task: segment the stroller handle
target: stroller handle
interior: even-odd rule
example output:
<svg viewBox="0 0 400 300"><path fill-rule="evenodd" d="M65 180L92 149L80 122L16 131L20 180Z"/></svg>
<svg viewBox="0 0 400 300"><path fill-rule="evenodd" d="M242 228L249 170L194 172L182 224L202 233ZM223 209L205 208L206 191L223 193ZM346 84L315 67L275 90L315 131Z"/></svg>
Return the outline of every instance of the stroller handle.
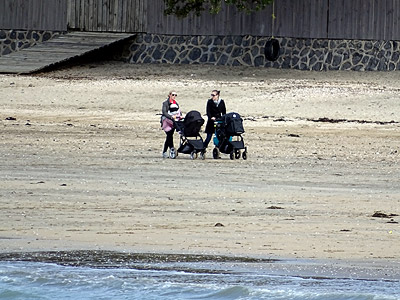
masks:
<svg viewBox="0 0 400 300"><path fill-rule="evenodd" d="M175 128L179 131L182 131L184 127L183 124L184 119L183 118L179 120L177 120L173 119L173 123Z"/></svg>

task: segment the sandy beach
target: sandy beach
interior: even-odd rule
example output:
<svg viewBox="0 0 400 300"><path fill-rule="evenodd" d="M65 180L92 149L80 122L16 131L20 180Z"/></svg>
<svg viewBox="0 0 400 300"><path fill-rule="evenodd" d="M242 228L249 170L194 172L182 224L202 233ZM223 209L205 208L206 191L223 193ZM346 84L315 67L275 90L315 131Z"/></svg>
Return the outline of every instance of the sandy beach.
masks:
<svg viewBox="0 0 400 300"><path fill-rule="evenodd" d="M142 65L129 65L117 62L104 62L78 66L30 76L0 75L0 158L0 252L75 250L108 250L125 252L178 253L251 256L267 258L357 260L365 262L380 260L398 262L400 258L400 92L400 73L336 72L321 73L257 68L202 66ZM230 160L227 155L217 160L212 158L210 146L205 160L191 160L188 155L181 155L176 159L162 159L161 152L165 137L159 122L162 102L172 88L178 92L178 100L184 113L195 109L205 114L205 103L213 89L220 89L228 110L240 113L244 120L244 139L248 149L248 160ZM176 133L175 145L180 141Z"/></svg>

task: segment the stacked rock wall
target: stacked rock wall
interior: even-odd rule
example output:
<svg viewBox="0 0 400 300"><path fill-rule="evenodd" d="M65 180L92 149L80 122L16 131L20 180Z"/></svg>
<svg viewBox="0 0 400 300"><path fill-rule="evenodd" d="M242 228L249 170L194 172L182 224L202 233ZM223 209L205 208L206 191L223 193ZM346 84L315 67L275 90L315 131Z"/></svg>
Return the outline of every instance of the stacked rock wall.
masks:
<svg viewBox="0 0 400 300"><path fill-rule="evenodd" d="M131 63L160 63L183 64L206 64L234 66L238 65L321 71L333 70L382 71L400 70L400 43L395 41L333 40L285 38L277 38L280 44L279 57L274 61L268 60L265 55L265 46L270 37L242 36L176 36L148 34L139 35L129 48L129 56L124 58Z"/></svg>
<svg viewBox="0 0 400 300"><path fill-rule="evenodd" d="M132 63L159 63L182 64L206 64L236 66L240 65L249 66L321 71L334 70L377 71L387 71L400 70L400 42L394 41L339 40L284 38L276 38L280 43L279 57L274 61L268 60L266 56L266 45L271 37L243 36L181 36L146 34L138 34L137 38L125 45L128 50L121 59ZM41 43L61 34L63 32L41 31L0 30L0 56Z"/></svg>
<svg viewBox="0 0 400 300"><path fill-rule="evenodd" d="M51 39L56 36L61 34L61 32L45 31L36 31L28 30L30 31L14 30L0 30L0 56L9 54L9 53L20 50Z"/></svg>

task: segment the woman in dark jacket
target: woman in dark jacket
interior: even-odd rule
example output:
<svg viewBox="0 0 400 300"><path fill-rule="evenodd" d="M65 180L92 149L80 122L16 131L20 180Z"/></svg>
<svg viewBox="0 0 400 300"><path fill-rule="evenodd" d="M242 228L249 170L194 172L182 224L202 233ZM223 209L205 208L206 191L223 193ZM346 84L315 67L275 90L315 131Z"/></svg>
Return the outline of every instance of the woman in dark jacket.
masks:
<svg viewBox="0 0 400 300"><path fill-rule="evenodd" d="M226 107L223 99L220 98L220 91L216 90L213 90L211 94L211 99L207 100L206 111L208 119L206 126L205 131L207 134L206 140L204 142L205 149L208 145L210 141L215 130L214 125L215 120L221 118L223 114L224 116L226 113Z"/></svg>

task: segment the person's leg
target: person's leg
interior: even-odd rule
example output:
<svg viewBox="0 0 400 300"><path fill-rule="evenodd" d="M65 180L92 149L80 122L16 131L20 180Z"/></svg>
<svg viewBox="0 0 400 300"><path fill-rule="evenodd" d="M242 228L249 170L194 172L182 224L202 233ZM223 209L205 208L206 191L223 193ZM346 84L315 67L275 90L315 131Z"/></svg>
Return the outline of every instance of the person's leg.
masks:
<svg viewBox="0 0 400 300"><path fill-rule="evenodd" d="M176 156L176 152L174 148L174 142L173 137L175 130L176 129L173 129L167 133L168 145L168 146L170 149L170 158L175 158Z"/></svg>
<svg viewBox="0 0 400 300"><path fill-rule="evenodd" d="M211 139L213 134L211 133L207 133L207 135L203 145L205 149L206 148L207 148L209 143Z"/></svg>
<svg viewBox="0 0 400 300"><path fill-rule="evenodd" d="M166 133L166 138L164 143L163 152L163 158L167 158L168 156L167 152L168 148L168 141L169 143L168 137L168 133Z"/></svg>
<svg viewBox="0 0 400 300"><path fill-rule="evenodd" d="M167 138L166 143L167 141L167 147L171 148L170 149L174 148L174 142L173 137L175 129L173 129L168 132L167 133Z"/></svg>
<svg viewBox="0 0 400 300"><path fill-rule="evenodd" d="M163 156L164 158L168 157L167 150L168 152L168 148L173 148L173 139L174 129L171 130L167 132L166 133L166 138L164 144L163 152Z"/></svg>

